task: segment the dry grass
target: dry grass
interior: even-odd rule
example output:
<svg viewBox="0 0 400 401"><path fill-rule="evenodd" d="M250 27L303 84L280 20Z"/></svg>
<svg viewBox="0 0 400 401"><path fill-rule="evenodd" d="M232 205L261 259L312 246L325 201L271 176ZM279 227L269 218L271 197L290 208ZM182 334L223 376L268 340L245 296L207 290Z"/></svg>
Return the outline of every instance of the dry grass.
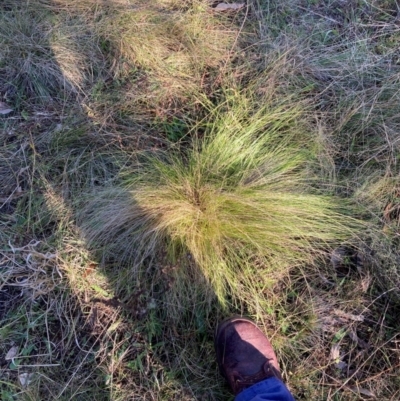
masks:
<svg viewBox="0 0 400 401"><path fill-rule="evenodd" d="M150 2L135 0L33 0L21 2L3 0L0 7L0 99L15 111L0 118L0 340L3 357L0 370L0 398L6 400L128 400L221 400L229 397L215 366L211 338L216 321L231 312L252 315L270 336L280 358L284 375L297 400L324 400L399 399L399 328L397 316L399 293L399 94L398 9L395 2L385 0L312 2L303 0L255 2L239 13L217 14L206 1L161 0ZM111 227L126 227L133 215L120 216L121 207L132 214L132 194L153 226L157 222L160 236L142 248L149 252L159 240L162 244L154 259L145 258L141 277L135 276L124 249L114 258L101 258L89 247L75 216L87 193L96 194L102 213L110 210L110 188L119 186ZM239 272L246 283L268 262L285 261L262 282L251 282L253 290L241 293L240 300L229 298L223 311L210 282L225 282L210 266L215 256L235 269L241 261L248 261ZM337 198L356 203L370 221L370 228L337 251L331 263L328 247L346 237L342 223L321 221L324 214L337 213ZM267 221L255 203L279 213L280 233L291 245L286 251L280 243L266 244L266 233L253 220ZM199 199L213 225L196 226L209 241L199 243L191 222L199 223ZM91 237L103 239L104 248L127 244L129 231L114 232L123 242L112 244L102 228ZM226 255L227 244L247 244L245 252ZM248 216L249 203L251 199L251 225L241 221L230 229L240 216ZM229 276L231 293L239 289L238 276ZM279 191L277 198L263 197L265 187ZM289 182L283 189L281 181L264 181L272 175ZM321 219L309 221L316 207ZM172 206L178 204L187 214L178 214ZM227 211L229 225L219 226ZM285 213L296 206L295 219ZM306 256L297 248L314 250ZM4 359L13 348L14 359ZM167 196L167 209L159 207ZM303 231L312 226L311 237ZM273 131L272 138L260 134ZM295 228L300 238L290 235ZM311 201L305 209L303 199Z"/></svg>
<svg viewBox="0 0 400 401"><path fill-rule="evenodd" d="M87 60L94 60L92 51L81 51L77 45L77 36L76 27L57 24L57 16L51 21L47 12L39 6L19 6L11 3L9 12L6 5L2 6L7 10L2 12L2 22L0 34L2 49L0 56L1 79L0 84L3 98L15 106L21 108L27 105L63 103L69 100L74 100L83 90L88 78L84 71ZM82 30L82 21L78 28Z"/></svg>

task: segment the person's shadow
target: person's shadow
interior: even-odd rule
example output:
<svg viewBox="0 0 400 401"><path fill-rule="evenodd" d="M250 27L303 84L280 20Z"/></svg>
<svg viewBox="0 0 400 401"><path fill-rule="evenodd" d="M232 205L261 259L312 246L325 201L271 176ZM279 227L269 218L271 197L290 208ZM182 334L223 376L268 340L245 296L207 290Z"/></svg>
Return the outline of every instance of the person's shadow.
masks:
<svg viewBox="0 0 400 401"><path fill-rule="evenodd" d="M142 271L132 275L132 267L118 255L114 258L89 244L76 219L76 199L89 189L92 197L107 182L114 180L121 166L132 162L131 157L122 161L115 156L130 140L124 136L124 143L118 142L91 113L87 88L92 87L91 94L113 81L113 67L108 57L114 50L112 42L91 29L89 25L81 33L74 32L75 27L81 26L86 7L104 7L105 13L123 12L111 2L90 5L53 1L39 3L7 1L0 5L1 19L7 22L0 27L0 33L5 42L7 58L0 65L0 99L12 107L13 113L1 118L7 161L2 163L1 208L2 220L8 223L0 238L10 245L1 254L13 262L1 287L0 318L18 328L3 336L4 354L9 356L2 363L2 397L24 394L41 400L146 399L212 400L229 398L217 369L213 348L213 334L216 323L224 313L206 279L188 255L172 263L161 249L156 256L144 258ZM95 71L91 65L92 53L84 54L74 42L75 35L81 35L100 49L106 69ZM57 16L67 12L69 26L61 26L67 21ZM190 270L185 276L176 272L184 267ZM142 146L161 146L151 141ZM137 136L129 139L137 145Z"/></svg>

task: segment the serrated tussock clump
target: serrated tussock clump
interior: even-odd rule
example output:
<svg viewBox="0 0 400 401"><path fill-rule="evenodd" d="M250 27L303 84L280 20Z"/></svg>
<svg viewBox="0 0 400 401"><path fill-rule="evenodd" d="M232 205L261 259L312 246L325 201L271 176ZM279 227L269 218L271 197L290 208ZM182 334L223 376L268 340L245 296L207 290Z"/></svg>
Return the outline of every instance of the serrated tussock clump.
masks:
<svg viewBox="0 0 400 401"><path fill-rule="evenodd" d="M264 106L254 113L243 105L247 102L239 102L240 106L225 105L212 113L211 119L201 140L198 136L190 150L178 153L172 150L147 156L138 169L126 175L122 187L106 189L84 207L82 226L90 243L104 246L113 256L128 258L137 274L144 260L166 248L174 261L187 252L211 284L220 301L225 302L227 294L236 299L242 299L246 291L257 295L273 279L293 267L312 260L329 248L332 243L349 237L358 223L349 215L344 202L317 192L313 187L311 163L313 149L312 136L306 132L302 120L301 108L287 102Z"/></svg>

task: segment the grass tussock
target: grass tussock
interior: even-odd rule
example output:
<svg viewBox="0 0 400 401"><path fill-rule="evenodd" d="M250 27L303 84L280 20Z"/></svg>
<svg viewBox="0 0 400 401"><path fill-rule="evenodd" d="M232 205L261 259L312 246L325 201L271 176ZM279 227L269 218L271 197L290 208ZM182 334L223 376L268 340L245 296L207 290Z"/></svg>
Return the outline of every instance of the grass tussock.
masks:
<svg viewBox="0 0 400 401"><path fill-rule="evenodd" d="M395 401L399 399L399 198L400 99L398 5L389 0L339 1L254 1L238 12L217 12L209 0L2 0L0 7L0 99L10 111L0 115L0 282L0 400L26 400L215 400L230 399L216 366L213 351L213 333L217 321L230 314L251 315L268 334L278 354L284 378L296 399L307 401L378 399ZM358 213L372 217L367 229L345 242L358 229Z"/></svg>
<svg viewBox="0 0 400 401"><path fill-rule="evenodd" d="M9 9L1 10L0 41L1 45L0 56L0 87L4 99L18 106L25 100L29 99L30 103L48 104L54 101L63 100L65 95L77 93L79 82L82 78L78 68L76 58L70 56L65 66L69 72L66 78L55 59L51 43L54 33L52 25L45 14L39 10L32 10L28 13L25 8L19 7L15 5ZM64 42L60 41L57 44L57 51L71 54Z"/></svg>
<svg viewBox="0 0 400 401"><path fill-rule="evenodd" d="M106 190L96 194L96 198L82 212L82 225L89 243L101 244L116 254L128 258L134 265L134 270L139 271L143 261L166 247L173 261L178 260L182 252L189 252L214 289L220 300L225 302L228 294L240 300L251 287L252 297L257 290L261 291L271 277L307 262L312 263L313 259L336 241L342 241L351 236L358 223L355 218L349 216L350 209L347 201L332 198L312 189L313 180L310 160L313 148L307 142L312 136L302 131L305 127L300 123L302 110L291 102L265 106L251 115L249 109L239 107L247 103L241 94L236 96L215 112L201 142L196 138L192 149L179 155L175 149L148 156L136 170L126 174L123 188Z"/></svg>
<svg viewBox="0 0 400 401"><path fill-rule="evenodd" d="M120 79L128 74L135 76L138 82L134 91L130 90L128 96L131 102L147 104L147 108L153 108L158 118L171 118L170 110L175 109L177 114L181 114L180 110L192 107L193 100L201 93L212 93L222 67L232 58L231 50L239 33L237 27L228 19L211 12L208 2L195 0L189 7L175 1L156 1L144 8L141 1L136 1L128 7L116 7L110 11L96 27L96 31L102 38L102 47L110 47L114 55L111 62L111 69L114 77ZM125 108L129 101L125 101Z"/></svg>

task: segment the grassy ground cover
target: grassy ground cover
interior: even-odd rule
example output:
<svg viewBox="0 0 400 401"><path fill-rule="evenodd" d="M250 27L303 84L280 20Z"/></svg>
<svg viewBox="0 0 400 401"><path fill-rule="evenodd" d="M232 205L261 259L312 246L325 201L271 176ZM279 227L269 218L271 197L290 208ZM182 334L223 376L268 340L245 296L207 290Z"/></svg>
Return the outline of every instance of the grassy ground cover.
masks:
<svg viewBox="0 0 400 401"><path fill-rule="evenodd" d="M400 126L400 9L394 0L319 1L301 0L280 1L254 0L238 11L215 11L217 3L204 0L39 0L21 1L3 0L0 6L0 399L5 400L232 400L217 370L213 352L213 331L217 321L234 313L253 317L269 335L280 359L283 376L297 400L397 400L400 396L400 345L398 315L400 296L399 247L400 207L399 168Z"/></svg>

